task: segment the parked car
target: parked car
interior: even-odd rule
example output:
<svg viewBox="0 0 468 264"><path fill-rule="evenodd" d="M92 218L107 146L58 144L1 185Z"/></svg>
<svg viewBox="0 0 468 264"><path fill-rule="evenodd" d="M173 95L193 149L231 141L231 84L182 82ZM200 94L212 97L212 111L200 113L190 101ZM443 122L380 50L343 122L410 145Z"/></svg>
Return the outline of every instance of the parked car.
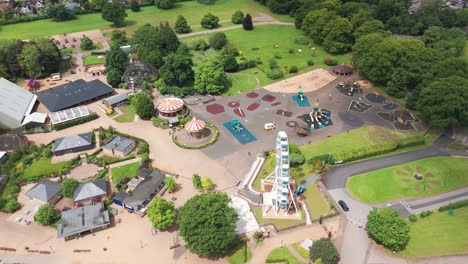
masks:
<svg viewBox="0 0 468 264"><path fill-rule="evenodd" d="M343 200L339 200L338 203L342 209L346 212L349 211L349 207L347 205Z"/></svg>
<svg viewBox="0 0 468 264"><path fill-rule="evenodd" d="M264 125L264 129L267 130L273 130L275 129L275 125L272 123L267 123Z"/></svg>
<svg viewBox="0 0 468 264"><path fill-rule="evenodd" d="M69 43L68 39L64 39L65 44L66 43Z"/></svg>
<svg viewBox="0 0 468 264"><path fill-rule="evenodd" d="M72 41L75 42L78 40L76 38L72 38Z"/></svg>
<svg viewBox="0 0 468 264"><path fill-rule="evenodd" d="M71 48L75 48L76 47L73 43L71 46Z"/></svg>

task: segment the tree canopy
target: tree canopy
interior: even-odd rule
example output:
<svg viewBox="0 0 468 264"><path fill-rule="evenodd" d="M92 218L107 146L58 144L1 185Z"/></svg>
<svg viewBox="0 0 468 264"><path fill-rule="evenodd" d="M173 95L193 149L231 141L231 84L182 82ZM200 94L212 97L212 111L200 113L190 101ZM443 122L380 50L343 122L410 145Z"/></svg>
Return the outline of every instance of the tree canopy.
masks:
<svg viewBox="0 0 468 264"><path fill-rule="evenodd" d="M47 16L58 22L66 21L75 19L75 15L73 11L68 9L62 4L53 4L48 7L46 11Z"/></svg>
<svg viewBox="0 0 468 264"><path fill-rule="evenodd" d="M242 23L243 29L246 30L253 30L254 28L252 19L251 15L247 13Z"/></svg>
<svg viewBox="0 0 468 264"><path fill-rule="evenodd" d="M315 263L317 262L316 261L320 259L322 264L337 264L340 259L339 253L338 252L336 248L332 242L329 238L322 238L314 242L312 246L311 245L310 252L311 260Z"/></svg>
<svg viewBox="0 0 468 264"><path fill-rule="evenodd" d="M176 33L180 34L189 33L192 31L190 26L184 16L179 15L176 20L174 29Z"/></svg>
<svg viewBox="0 0 468 264"><path fill-rule="evenodd" d="M202 94L219 94L223 92L226 88L228 86L229 82L225 73L222 65L218 62L211 61L207 61L199 66L196 70L195 75L194 89L198 92Z"/></svg>
<svg viewBox="0 0 468 264"><path fill-rule="evenodd" d="M368 214L366 228L371 237L377 242L381 244L385 247L393 251L400 251L405 248L409 241L409 236L410 228L408 222L404 219L392 208L387 207L380 209L374 209Z"/></svg>
<svg viewBox="0 0 468 264"><path fill-rule="evenodd" d="M219 32L214 34L209 38L209 44L213 49L220 50L226 45L228 41L226 36L223 32Z"/></svg>
<svg viewBox="0 0 468 264"><path fill-rule="evenodd" d="M72 178L65 178L61 184L61 193L64 197L69 198L73 198L74 192L77 187L79 184L79 183L76 179Z"/></svg>
<svg viewBox="0 0 468 264"><path fill-rule="evenodd" d="M176 1L174 0L156 0L154 1L156 6L161 9L170 9L174 7Z"/></svg>
<svg viewBox="0 0 468 264"><path fill-rule="evenodd" d="M124 21L127 16L126 9L125 5L119 2L111 2L113 3L108 3L104 5L103 9L101 14L103 19L109 22L111 22L116 26L122 26L124 25Z"/></svg>
<svg viewBox="0 0 468 264"><path fill-rule="evenodd" d="M176 182L173 177L169 176L165 178L164 184L168 191L171 192L175 191L176 187Z"/></svg>
<svg viewBox="0 0 468 264"><path fill-rule="evenodd" d="M202 27L204 28L211 29L219 27L219 18L211 13L206 13L208 14L205 14L201 22Z"/></svg>
<svg viewBox="0 0 468 264"><path fill-rule="evenodd" d="M153 101L150 97L150 96L143 92L134 95L131 102L135 107L136 114L141 118L144 119L148 119L152 117L154 112L154 105Z"/></svg>
<svg viewBox="0 0 468 264"><path fill-rule="evenodd" d="M60 219L60 215L58 211L56 211L53 205L49 203L47 203L40 206L38 210L34 216L34 220L39 223L45 225L50 225L56 222Z"/></svg>
<svg viewBox="0 0 468 264"><path fill-rule="evenodd" d="M192 58L189 50L186 45L181 45L176 53L172 53L164 58L164 64L159 71L161 78L167 86L175 86L182 87L193 82L194 79L193 64Z"/></svg>
<svg viewBox="0 0 468 264"><path fill-rule="evenodd" d="M108 71L113 69L114 70L115 70L121 74L125 71L128 66L129 62L128 56L120 49L119 45L112 45L110 50L107 52L106 57L106 68Z"/></svg>
<svg viewBox="0 0 468 264"><path fill-rule="evenodd" d="M154 227L163 230L171 227L174 223L176 215L175 208L173 203L162 198L158 197L148 206L146 212L148 216Z"/></svg>
<svg viewBox="0 0 468 264"><path fill-rule="evenodd" d="M225 193L217 192L210 192L197 195L190 199L180 208L177 222L179 226L180 233L186 243L185 245L190 251L202 256L223 256L229 253L235 245L237 240L235 229L238 218L235 210L228 206L229 198Z"/></svg>
<svg viewBox="0 0 468 264"><path fill-rule="evenodd" d="M231 18L231 22L235 24L242 24L242 23L244 20L244 15L242 11L241 10L237 10L232 14Z"/></svg>

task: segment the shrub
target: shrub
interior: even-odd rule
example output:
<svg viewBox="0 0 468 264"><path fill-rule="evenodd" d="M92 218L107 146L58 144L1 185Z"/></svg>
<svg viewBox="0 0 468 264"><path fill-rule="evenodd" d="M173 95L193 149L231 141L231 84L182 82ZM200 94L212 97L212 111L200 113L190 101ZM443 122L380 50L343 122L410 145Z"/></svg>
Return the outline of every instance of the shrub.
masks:
<svg viewBox="0 0 468 264"><path fill-rule="evenodd" d="M420 215L421 218L424 218L432 214L432 211L423 211Z"/></svg>
<svg viewBox="0 0 468 264"><path fill-rule="evenodd" d="M297 73L298 71L298 67L294 65L289 68L289 73Z"/></svg>
<svg viewBox="0 0 468 264"><path fill-rule="evenodd" d="M274 56L276 59L282 59L282 57L279 53L275 53Z"/></svg>
<svg viewBox="0 0 468 264"><path fill-rule="evenodd" d="M408 216L408 219L413 222L416 222L418 219L417 215L412 214Z"/></svg>
<svg viewBox="0 0 468 264"><path fill-rule="evenodd" d="M292 48L289 48L288 52L291 54L292 54L296 51Z"/></svg>
<svg viewBox="0 0 468 264"><path fill-rule="evenodd" d="M334 66L338 64L338 62L334 59L329 57L325 57L327 58L324 58L324 64L330 66Z"/></svg>
<svg viewBox="0 0 468 264"><path fill-rule="evenodd" d="M157 7L161 9L169 9L173 8L176 1L174 0L155 0L154 2Z"/></svg>
<svg viewBox="0 0 468 264"><path fill-rule="evenodd" d="M193 49L197 51L201 50L204 51L210 48L209 44L203 39L195 39L191 44L192 49Z"/></svg>
<svg viewBox="0 0 468 264"><path fill-rule="evenodd" d="M310 248L310 254L311 260L315 262L319 259L321 259L322 263L325 264L337 264L340 258L339 254L336 248L329 238L321 238L320 240L316 241L315 240L313 244Z"/></svg>
<svg viewBox="0 0 468 264"><path fill-rule="evenodd" d="M216 33L212 36L209 39L209 46L217 50L221 50L227 43L227 38L225 34L221 32L217 32L219 33Z"/></svg>
<svg viewBox="0 0 468 264"><path fill-rule="evenodd" d="M83 50L92 50L94 46L94 44L92 40L88 37L87 38L86 36L81 39L80 49Z"/></svg>
<svg viewBox="0 0 468 264"><path fill-rule="evenodd" d="M54 125L53 125L52 129L57 130L57 131L60 130L70 127L88 122L94 120L98 118L98 115L95 113L93 113L88 116L77 119L62 123Z"/></svg>
<svg viewBox="0 0 468 264"><path fill-rule="evenodd" d="M307 63L308 66L313 66L314 65L314 61L312 60L308 60Z"/></svg>
<svg viewBox="0 0 468 264"><path fill-rule="evenodd" d="M14 212L20 208L20 204L14 199L8 199L3 208L5 211L9 213L13 213Z"/></svg>
<svg viewBox="0 0 468 264"><path fill-rule="evenodd" d="M294 43L296 44L303 45L308 45L310 42L308 38L306 37L298 37L294 39Z"/></svg>
<svg viewBox="0 0 468 264"><path fill-rule="evenodd" d="M203 20L202 18L201 24L203 28L211 29L219 27L219 18L211 13L207 13L209 14L204 15Z"/></svg>
<svg viewBox="0 0 468 264"><path fill-rule="evenodd" d="M128 184L122 184L119 189L122 193L123 192L128 188Z"/></svg>
<svg viewBox="0 0 468 264"><path fill-rule="evenodd" d="M283 78L284 76L283 72L279 69L274 69L267 73L267 75L268 78L273 80Z"/></svg>
<svg viewBox="0 0 468 264"><path fill-rule="evenodd" d="M299 154L295 153L292 153L290 156L290 162L291 166L298 166L304 164L305 160L303 156Z"/></svg>
<svg viewBox="0 0 468 264"><path fill-rule="evenodd" d="M47 203L43 205L42 205L37 212L34 217L34 220L39 223L45 225L50 225L54 223L59 219L60 219L60 214L55 210L54 206L48 203Z"/></svg>
<svg viewBox="0 0 468 264"><path fill-rule="evenodd" d="M455 209L463 207L468 206L468 200L462 200L460 201L454 202L449 204L445 206L440 207L438 210L439 212L448 211L450 209Z"/></svg>
<svg viewBox="0 0 468 264"><path fill-rule="evenodd" d="M253 235L253 237L256 243L259 243L263 238L263 232L261 231L256 231Z"/></svg>
<svg viewBox="0 0 468 264"><path fill-rule="evenodd" d="M279 69L279 66L276 60L275 59L271 59L269 62L269 66L270 70Z"/></svg>
<svg viewBox="0 0 468 264"><path fill-rule="evenodd" d="M244 62L239 63L238 67L238 71L241 71L246 69L253 68L257 66L257 61L255 60L245 60L247 61L242 61Z"/></svg>
<svg viewBox="0 0 468 264"><path fill-rule="evenodd" d="M242 24L242 23L244 19L244 15L242 11L240 10L236 10L238 11L235 11L232 15L231 19L232 23L237 24Z"/></svg>
<svg viewBox="0 0 468 264"><path fill-rule="evenodd" d="M409 241L409 236L410 228L408 222L403 219L394 209L388 207L381 209L373 209L368 215L368 220L366 226L366 228L370 236L377 242L381 244L385 247L393 251L400 251L405 248Z"/></svg>
<svg viewBox="0 0 468 264"><path fill-rule="evenodd" d="M75 190L79 183L76 179L72 178L67 178L62 182L60 187L62 195L67 198L72 198Z"/></svg>

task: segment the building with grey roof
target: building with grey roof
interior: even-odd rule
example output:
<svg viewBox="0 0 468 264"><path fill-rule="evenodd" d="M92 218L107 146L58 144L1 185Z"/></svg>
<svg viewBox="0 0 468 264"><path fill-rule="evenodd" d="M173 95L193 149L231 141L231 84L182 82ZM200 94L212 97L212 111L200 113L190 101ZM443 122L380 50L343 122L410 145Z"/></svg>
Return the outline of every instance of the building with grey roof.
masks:
<svg viewBox="0 0 468 264"><path fill-rule="evenodd" d="M52 150L55 155L60 155L88 150L94 148L93 139L93 134L89 132L85 133L56 139L53 146Z"/></svg>
<svg viewBox="0 0 468 264"><path fill-rule="evenodd" d="M107 184L105 180L100 178L90 182L84 183L80 183L75 190L73 198L75 203L80 204L87 204L101 201L106 198L107 194Z"/></svg>
<svg viewBox="0 0 468 264"><path fill-rule="evenodd" d="M135 140L121 136L114 136L112 139L103 146L103 153L105 153L109 155L120 157L125 157L135 148L136 144Z"/></svg>
<svg viewBox="0 0 468 264"><path fill-rule="evenodd" d="M127 193L123 192L118 193L113 199L114 203L121 206L130 211L135 212L139 212L143 213L146 209L146 207L150 202L164 187L164 181L166 177L166 174L159 171L148 169L139 169L138 176L139 181L133 191Z"/></svg>
<svg viewBox="0 0 468 264"><path fill-rule="evenodd" d="M35 199L39 200L43 202L48 202L52 204L54 204L59 201L61 197L60 190L60 183L48 180L42 180L25 193L25 195L33 199Z"/></svg>
<svg viewBox="0 0 468 264"><path fill-rule="evenodd" d="M7 151L12 151L16 149L29 145L29 141L28 140L24 135L16 134L3 134L5 135L0 135L0 150Z"/></svg>
<svg viewBox="0 0 468 264"><path fill-rule="evenodd" d="M109 213L104 207L103 203L98 203L93 205L88 205L81 207L73 209L68 210L61 213L61 223L57 227L57 237L62 239L62 237L66 240L71 239L84 233L89 232L93 232L108 227L110 223Z"/></svg>
<svg viewBox="0 0 468 264"><path fill-rule="evenodd" d="M128 92L124 92L124 93L117 94L104 99L103 99L102 103L108 107L113 106L120 103L125 102L128 98L129 93Z"/></svg>
<svg viewBox="0 0 468 264"><path fill-rule="evenodd" d="M24 118L30 114L37 100L37 96L27 91L13 83L4 78L0 78L0 129L12 129L16 128L21 127Z"/></svg>
<svg viewBox="0 0 468 264"><path fill-rule="evenodd" d="M111 95L114 91L112 88L98 79L87 82L81 79L75 81L66 83L37 93L36 94L39 101L46 106L49 111L53 112L77 106L93 102Z"/></svg>

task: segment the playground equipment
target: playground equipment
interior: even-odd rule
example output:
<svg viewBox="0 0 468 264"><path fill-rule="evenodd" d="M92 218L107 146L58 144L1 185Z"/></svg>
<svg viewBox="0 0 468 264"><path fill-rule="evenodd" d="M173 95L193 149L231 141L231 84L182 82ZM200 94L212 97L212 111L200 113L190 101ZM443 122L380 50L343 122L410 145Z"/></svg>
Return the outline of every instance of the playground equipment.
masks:
<svg viewBox="0 0 468 264"><path fill-rule="evenodd" d="M234 130L236 133L240 133L242 129L242 126L241 128L239 120L233 118L231 121L232 126Z"/></svg>
<svg viewBox="0 0 468 264"><path fill-rule="evenodd" d="M303 186L299 186L295 193L295 196L297 196L301 195L304 191L304 190Z"/></svg>
<svg viewBox="0 0 468 264"><path fill-rule="evenodd" d="M314 130L314 124L318 124L319 128L322 128L326 126L322 123L327 121L330 120L330 117L328 116L321 110L320 105L318 100L317 100L311 113L309 114L312 121L310 128L312 130Z"/></svg>
<svg viewBox="0 0 468 264"><path fill-rule="evenodd" d="M289 169L289 152L288 137L285 131L279 131L276 141L276 154L275 161L276 163L274 172L269 175L264 181L271 180L273 181L273 186L271 192L271 199L269 205L268 202L264 213L266 214L269 209L273 209L277 217L280 209L284 210L284 214L287 216L292 206L293 206L297 216L299 216L298 208L290 185L291 179Z"/></svg>
<svg viewBox="0 0 468 264"><path fill-rule="evenodd" d="M304 101L304 97L302 89L301 88L298 92L298 96L300 101Z"/></svg>

